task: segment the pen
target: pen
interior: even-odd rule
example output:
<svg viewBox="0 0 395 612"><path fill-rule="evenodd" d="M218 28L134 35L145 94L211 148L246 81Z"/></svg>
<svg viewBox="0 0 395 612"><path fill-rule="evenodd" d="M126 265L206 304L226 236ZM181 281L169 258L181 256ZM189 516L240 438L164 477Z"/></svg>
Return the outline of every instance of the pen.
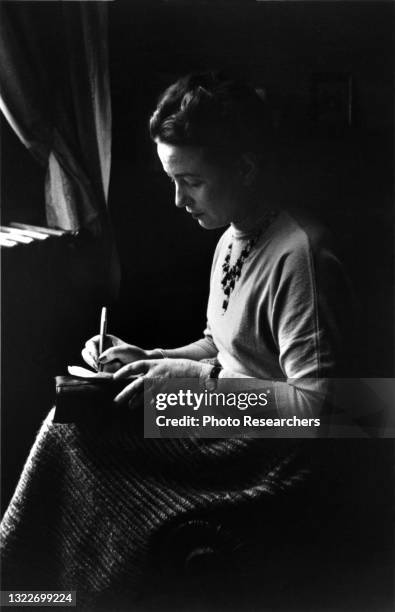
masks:
<svg viewBox="0 0 395 612"><path fill-rule="evenodd" d="M100 328L99 352L99 355L101 355L104 349L104 344L105 338L107 331L107 307L102 307L101 313ZM99 372L103 371L103 364L99 364L98 370Z"/></svg>

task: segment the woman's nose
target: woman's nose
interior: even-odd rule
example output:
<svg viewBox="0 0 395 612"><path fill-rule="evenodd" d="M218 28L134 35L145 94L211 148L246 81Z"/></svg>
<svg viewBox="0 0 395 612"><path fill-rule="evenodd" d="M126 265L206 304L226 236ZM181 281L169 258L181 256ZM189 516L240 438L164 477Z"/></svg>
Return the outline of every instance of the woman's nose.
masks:
<svg viewBox="0 0 395 612"><path fill-rule="evenodd" d="M175 205L180 208L182 208L186 206L188 200L186 196L185 192L180 186L176 185L175 186Z"/></svg>

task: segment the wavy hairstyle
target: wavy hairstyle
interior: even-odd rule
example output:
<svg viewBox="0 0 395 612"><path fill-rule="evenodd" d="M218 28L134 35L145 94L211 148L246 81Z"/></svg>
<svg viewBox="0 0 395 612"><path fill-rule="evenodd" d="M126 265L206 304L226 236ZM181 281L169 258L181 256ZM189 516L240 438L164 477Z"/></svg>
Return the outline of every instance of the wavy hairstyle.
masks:
<svg viewBox="0 0 395 612"><path fill-rule="evenodd" d="M184 76L168 87L159 98L157 106L149 121L150 136L154 140L159 140L168 144L197 146L205 148L209 155L223 160L227 160L243 153L251 153L261 160L271 147L273 138L272 128L268 106L263 96L251 86L239 80L232 79L220 72L205 72Z"/></svg>

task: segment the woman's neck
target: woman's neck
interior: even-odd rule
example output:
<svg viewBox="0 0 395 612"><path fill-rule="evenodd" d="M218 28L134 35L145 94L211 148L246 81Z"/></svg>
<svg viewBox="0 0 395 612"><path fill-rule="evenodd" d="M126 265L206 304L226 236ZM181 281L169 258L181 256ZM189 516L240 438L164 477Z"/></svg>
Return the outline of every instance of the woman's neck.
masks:
<svg viewBox="0 0 395 612"><path fill-rule="evenodd" d="M268 215L274 211L275 207L266 203L263 204L263 198L255 198L254 200L248 208L248 213L238 220L231 223L234 237L241 237L239 238L249 237L257 232L265 221Z"/></svg>

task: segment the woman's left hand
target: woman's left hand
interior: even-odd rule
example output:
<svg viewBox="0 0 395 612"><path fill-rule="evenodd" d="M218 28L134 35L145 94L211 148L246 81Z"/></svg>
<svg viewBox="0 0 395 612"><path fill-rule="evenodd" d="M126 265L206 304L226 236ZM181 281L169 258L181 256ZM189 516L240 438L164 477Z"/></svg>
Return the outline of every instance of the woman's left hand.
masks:
<svg viewBox="0 0 395 612"><path fill-rule="evenodd" d="M153 379L159 379L164 383L166 379L175 378L198 378L207 371L207 376L211 372L212 365L187 359L151 359L149 360L140 360L126 365L117 371L114 375L114 380L119 380L133 378L132 382L124 388L122 392L117 395L114 400L117 403L123 403L131 400L138 392L143 390L143 385Z"/></svg>

